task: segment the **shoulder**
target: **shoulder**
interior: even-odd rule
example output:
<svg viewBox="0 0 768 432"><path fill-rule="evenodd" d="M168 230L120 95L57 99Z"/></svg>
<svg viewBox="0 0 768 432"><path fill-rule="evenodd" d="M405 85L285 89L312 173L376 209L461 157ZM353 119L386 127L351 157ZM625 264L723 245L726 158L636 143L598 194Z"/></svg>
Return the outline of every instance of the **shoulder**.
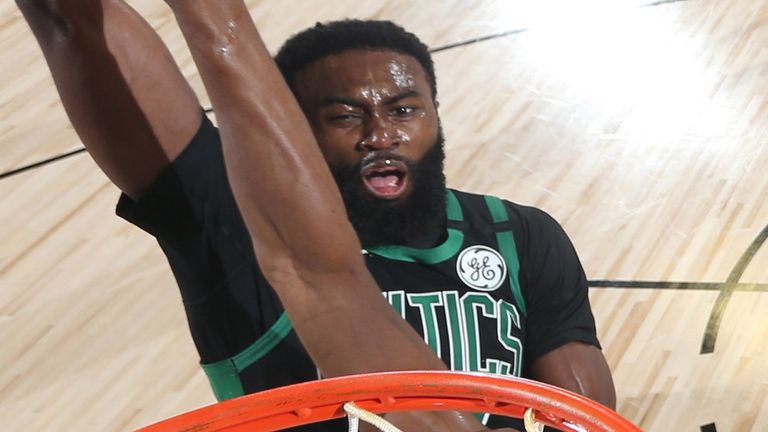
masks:
<svg viewBox="0 0 768 432"><path fill-rule="evenodd" d="M544 210L535 207L523 205L503 198L491 195L485 195L451 189L464 208L469 208L473 210L486 207L489 200L496 200L504 205L510 222L514 231L518 234L532 235L537 236L551 234L559 234L563 232L562 228L559 222Z"/></svg>
<svg viewBox="0 0 768 432"><path fill-rule="evenodd" d="M555 218L545 211L535 207L522 205L505 200L504 202L511 216L512 221L516 219L527 237L534 239L534 243L549 240L557 240L566 235L564 230L561 225Z"/></svg>
<svg viewBox="0 0 768 432"><path fill-rule="evenodd" d="M556 262L573 262L578 260L574 246L564 228L555 218L545 211L539 208L511 203L505 202L510 213L514 215L513 219L518 219L518 228L515 233L521 244L522 253L528 255L533 263Z"/></svg>
<svg viewBox="0 0 768 432"><path fill-rule="evenodd" d="M225 199L230 194L227 181L218 130L207 117L203 115L198 129L184 149L163 169L149 186L135 199L122 194L116 209L118 215L157 237L171 238L180 237L191 231L200 230L206 220L205 209L213 206L205 204L221 199Z"/></svg>

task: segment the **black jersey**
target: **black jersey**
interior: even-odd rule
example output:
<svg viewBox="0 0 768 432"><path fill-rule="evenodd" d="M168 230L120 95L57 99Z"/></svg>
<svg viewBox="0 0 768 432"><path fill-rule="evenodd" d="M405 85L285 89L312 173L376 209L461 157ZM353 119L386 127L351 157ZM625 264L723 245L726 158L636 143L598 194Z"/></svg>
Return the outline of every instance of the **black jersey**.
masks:
<svg viewBox="0 0 768 432"><path fill-rule="evenodd" d="M510 376L521 376L522 366L526 308L519 281L519 261L506 207L498 198L473 195L456 191L448 191L446 214L448 218L447 235L443 243L432 249L417 249L399 246L383 246L366 251L366 264L392 306L415 328L424 336L426 342L452 370L495 373Z"/></svg>
<svg viewBox="0 0 768 432"><path fill-rule="evenodd" d="M447 205L447 232L443 244L427 250L388 245L363 251L368 268L389 301L451 369L523 376L527 363L568 342L579 341L599 346L587 296L586 278L570 241L557 223L544 212L491 197L448 190ZM275 293L259 270L248 234L228 185L217 131L206 118L191 143L136 202L123 195L118 206L118 214L155 236L167 257L180 289L192 335L217 399L222 400L275 387L316 379L319 373L301 345Z"/></svg>

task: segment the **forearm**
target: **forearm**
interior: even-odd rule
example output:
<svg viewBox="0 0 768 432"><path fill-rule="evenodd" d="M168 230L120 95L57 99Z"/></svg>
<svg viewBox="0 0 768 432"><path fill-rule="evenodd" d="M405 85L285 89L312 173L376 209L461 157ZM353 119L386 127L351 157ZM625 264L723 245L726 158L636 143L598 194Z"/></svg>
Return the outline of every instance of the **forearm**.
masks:
<svg viewBox="0 0 768 432"><path fill-rule="evenodd" d="M171 5L189 46L217 114L228 172L239 207L250 228L259 232L254 237L257 254L262 247L274 248L278 244L290 248L292 262L309 265L316 261L317 267L327 271L330 265L344 267L353 254L358 255L357 239L347 223L341 199L303 114L265 47L242 1L224 0L170 0ZM344 225L335 236L326 235L329 228ZM343 250L344 256L329 252ZM337 256L344 261L331 262ZM265 235L274 231L276 238Z"/></svg>
<svg viewBox="0 0 768 432"><path fill-rule="evenodd" d="M219 0L179 0L168 2L172 7L190 48L214 107L221 130L226 166L234 194L252 237L258 260L265 275L277 292L296 330L316 364L326 376L395 369L431 369L444 367L409 326L387 305L364 266L358 241L347 219L340 196L303 114L273 63L241 1Z"/></svg>

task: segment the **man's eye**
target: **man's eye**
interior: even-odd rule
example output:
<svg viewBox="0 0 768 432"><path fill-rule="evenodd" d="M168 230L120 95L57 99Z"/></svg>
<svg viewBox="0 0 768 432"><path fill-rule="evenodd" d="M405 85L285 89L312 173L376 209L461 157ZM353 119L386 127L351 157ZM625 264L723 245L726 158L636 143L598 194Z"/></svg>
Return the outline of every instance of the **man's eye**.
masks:
<svg viewBox="0 0 768 432"><path fill-rule="evenodd" d="M342 114L338 115L334 115L329 117L329 121L334 123L338 123L355 122L359 120L359 116L352 114Z"/></svg>
<svg viewBox="0 0 768 432"><path fill-rule="evenodd" d="M403 116L411 114L415 109L414 107L405 106L401 106L392 110L392 114L399 116Z"/></svg>

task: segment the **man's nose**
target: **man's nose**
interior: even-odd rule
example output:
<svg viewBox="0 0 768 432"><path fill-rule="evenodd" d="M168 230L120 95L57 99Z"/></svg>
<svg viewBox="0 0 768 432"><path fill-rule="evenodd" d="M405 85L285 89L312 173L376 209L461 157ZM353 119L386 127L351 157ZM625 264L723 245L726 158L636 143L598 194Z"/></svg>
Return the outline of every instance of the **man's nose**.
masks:
<svg viewBox="0 0 768 432"><path fill-rule="evenodd" d="M365 131L364 137L359 144L360 149L366 151L385 150L398 147L403 139L403 134L398 130L388 121L378 116L375 116L370 119Z"/></svg>

